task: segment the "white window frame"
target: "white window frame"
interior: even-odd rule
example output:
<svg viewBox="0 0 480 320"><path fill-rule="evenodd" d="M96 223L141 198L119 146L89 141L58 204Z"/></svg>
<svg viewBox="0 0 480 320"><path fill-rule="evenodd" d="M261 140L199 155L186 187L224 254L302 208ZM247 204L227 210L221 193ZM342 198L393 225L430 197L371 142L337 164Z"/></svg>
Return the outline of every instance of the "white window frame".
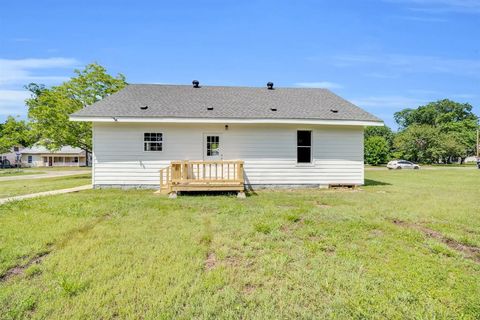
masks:
<svg viewBox="0 0 480 320"><path fill-rule="evenodd" d="M33 162L33 156L32 155L28 155L27 158L27 162L28 164L32 164Z"/></svg>
<svg viewBox="0 0 480 320"><path fill-rule="evenodd" d="M224 136L222 132L204 132L203 135L202 147L203 151L202 150L203 155L203 159L204 161L211 160L213 161L218 160L223 160L224 153L223 150L223 136ZM219 155L217 156L207 156L207 147L208 143L207 142L207 137L209 136L218 136L219 138Z"/></svg>
<svg viewBox="0 0 480 320"><path fill-rule="evenodd" d="M142 148L143 152L150 153L154 152L152 153L163 152L164 150L165 141L164 138L164 132L157 132L149 131L147 132L143 132L142 135ZM163 139L159 142L160 141L146 141L145 138L145 134L161 134L162 138ZM148 143L161 143L161 150L145 150L145 144Z"/></svg>
<svg viewBox="0 0 480 320"><path fill-rule="evenodd" d="M304 128L298 128L295 132L295 156L296 166L299 167L310 167L314 166L314 133L312 129ZM298 149L299 147L303 147L308 148L307 146L298 146L298 131L306 131L310 132L310 158L310 162L298 162Z"/></svg>

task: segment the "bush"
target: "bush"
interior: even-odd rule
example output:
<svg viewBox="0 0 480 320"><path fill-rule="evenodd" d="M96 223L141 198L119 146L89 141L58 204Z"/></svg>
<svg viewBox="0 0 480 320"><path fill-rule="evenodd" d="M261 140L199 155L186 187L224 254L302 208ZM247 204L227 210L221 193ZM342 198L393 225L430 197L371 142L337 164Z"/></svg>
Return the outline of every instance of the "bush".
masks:
<svg viewBox="0 0 480 320"><path fill-rule="evenodd" d="M371 136L365 140L365 151L364 149L365 157L365 161L367 164L376 165L382 164L387 162L389 157L390 149L388 143L384 137L378 136Z"/></svg>

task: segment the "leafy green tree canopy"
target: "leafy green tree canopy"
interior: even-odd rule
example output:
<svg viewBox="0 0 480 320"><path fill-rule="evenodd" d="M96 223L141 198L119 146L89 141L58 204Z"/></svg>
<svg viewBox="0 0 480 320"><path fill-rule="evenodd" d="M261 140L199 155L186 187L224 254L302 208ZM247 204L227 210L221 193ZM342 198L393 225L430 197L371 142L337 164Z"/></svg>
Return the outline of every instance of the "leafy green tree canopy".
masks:
<svg viewBox="0 0 480 320"><path fill-rule="evenodd" d="M437 161L447 162L456 161L459 157L462 162L467 157L474 154L476 137L476 130L478 127L478 118L472 111L472 106L467 103L460 103L445 99L421 106L416 109L406 109L395 113L394 118L399 125L401 130L395 139L395 147L399 156L410 160L428 163L439 162Z"/></svg>
<svg viewBox="0 0 480 320"><path fill-rule="evenodd" d="M388 161L390 153L390 148L387 141L384 137L380 136L371 136L365 139L365 152L364 150L365 157L365 161L367 164L376 165L384 164Z"/></svg>
<svg viewBox="0 0 480 320"><path fill-rule="evenodd" d="M32 83L25 87L31 92L32 98L25 100L28 107L28 115L31 121L33 129L43 145L50 149L55 150L67 145L80 148L88 152L92 151L92 139L91 124L86 122L73 122L69 120L69 115L110 95L124 88L127 84L123 75L112 76L108 74L105 68L94 63L88 65L82 70L75 70L75 76L63 84L49 88L42 85Z"/></svg>
<svg viewBox="0 0 480 320"><path fill-rule="evenodd" d="M367 127L364 132L364 159L365 163L373 165L377 165L385 163L392 157L393 145L394 138L395 134L388 126L376 126L374 127ZM371 139L373 138L382 138L380 139Z"/></svg>
<svg viewBox="0 0 480 320"><path fill-rule="evenodd" d="M421 106L416 109L405 109L394 114L394 119L402 130L414 124L421 125L429 125L437 127L441 127L452 123L456 123L464 121L472 121L475 123L477 120L477 116L472 111L473 107L467 103L460 103L452 101L447 99L429 103L425 106Z"/></svg>
<svg viewBox="0 0 480 320"><path fill-rule="evenodd" d="M390 146L393 142L394 137L394 133L391 129L391 128L385 125L386 126L377 126L367 127L364 132L364 138L367 139L374 136L379 136L384 138L388 143Z"/></svg>
<svg viewBox="0 0 480 320"><path fill-rule="evenodd" d="M12 148L19 145L26 146L30 146L35 140L35 138L31 131L29 126L27 122L22 120L18 120L11 116L9 116L3 124L0 124L0 153L6 153L10 152Z"/></svg>

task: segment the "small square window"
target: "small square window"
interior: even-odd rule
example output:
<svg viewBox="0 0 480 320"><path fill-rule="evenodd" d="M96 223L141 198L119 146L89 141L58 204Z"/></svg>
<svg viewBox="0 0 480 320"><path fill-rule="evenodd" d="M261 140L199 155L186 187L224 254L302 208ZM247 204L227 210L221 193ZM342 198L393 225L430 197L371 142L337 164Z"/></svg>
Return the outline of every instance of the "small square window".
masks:
<svg viewBox="0 0 480 320"><path fill-rule="evenodd" d="M144 151L162 151L163 149L163 134L161 133L144 133Z"/></svg>

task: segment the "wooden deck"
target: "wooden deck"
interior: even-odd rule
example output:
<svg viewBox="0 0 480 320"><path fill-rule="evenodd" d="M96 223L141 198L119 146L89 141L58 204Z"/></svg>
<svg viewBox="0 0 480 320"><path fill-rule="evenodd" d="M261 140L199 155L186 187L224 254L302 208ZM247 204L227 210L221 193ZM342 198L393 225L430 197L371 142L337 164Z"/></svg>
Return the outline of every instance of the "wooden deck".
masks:
<svg viewBox="0 0 480 320"><path fill-rule="evenodd" d="M172 161L170 166L160 170L160 193L176 193L180 191L231 191L244 192L244 162L239 160L222 160L220 161Z"/></svg>

